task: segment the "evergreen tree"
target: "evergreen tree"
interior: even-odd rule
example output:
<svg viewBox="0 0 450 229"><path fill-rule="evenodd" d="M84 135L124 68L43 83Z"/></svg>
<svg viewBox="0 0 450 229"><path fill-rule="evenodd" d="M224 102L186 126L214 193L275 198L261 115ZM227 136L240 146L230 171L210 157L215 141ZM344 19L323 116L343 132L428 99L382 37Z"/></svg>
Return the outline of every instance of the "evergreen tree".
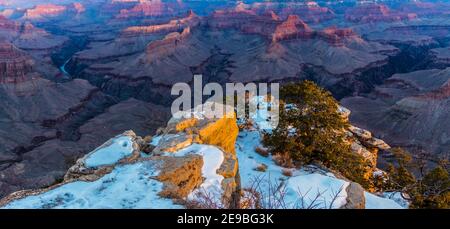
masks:
<svg viewBox="0 0 450 229"><path fill-rule="evenodd" d="M385 183L383 189L393 191L400 191L406 193L410 196L411 208L450 208L450 179L449 174L446 168L447 162L445 161L439 161L439 165L425 173L420 179L416 179L410 170L411 168L419 169L422 174L423 166L417 166L416 163L422 164L420 159L413 160L410 154L405 149L396 148L392 150L399 166L396 167L390 164L387 170L388 176L388 182Z"/></svg>
<svg viewBox="0 0 450 229"><path fill-rule="evenodd" d="M328 167L338 170L345 176L368 187L367 180L364 176L367 171L367 165L362 157L351 152L349 144L345 143L345 134L344 129L349 125L341 116L338 111L338 103L329 92L321 88L311 81L302 81L304 82L287 84L281 88L280 96L282 100L279 106L287 109L280 109L280 119L278 127L264 137L264 144L275 154L287 152L298 164L309 164L315 162L319 162Z"/></svg>
<svg viewBox="0 0 450 229"><path fill-rule="evenodd" d="M450 181L448 171L441 166L437 166L437 167L428 172L423 179L419 182L417 186L412 192L413 199L411 207L416 208L441 208L446 209L450 208Z"/></svg>

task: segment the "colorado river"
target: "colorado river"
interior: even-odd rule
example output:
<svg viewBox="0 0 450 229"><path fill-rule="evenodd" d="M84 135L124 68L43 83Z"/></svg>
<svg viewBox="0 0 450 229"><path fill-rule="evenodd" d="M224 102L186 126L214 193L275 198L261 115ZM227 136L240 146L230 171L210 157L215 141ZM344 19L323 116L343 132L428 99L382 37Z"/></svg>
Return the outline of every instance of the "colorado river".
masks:
<svg viewBox="0 0 450 229"><path fill-rule="evenodd" d="M65 68L68 63L69 63L72 58L70 58L60 67L61 73L62 71L65 75L70 76L70 75L66 70Z"/></svg>

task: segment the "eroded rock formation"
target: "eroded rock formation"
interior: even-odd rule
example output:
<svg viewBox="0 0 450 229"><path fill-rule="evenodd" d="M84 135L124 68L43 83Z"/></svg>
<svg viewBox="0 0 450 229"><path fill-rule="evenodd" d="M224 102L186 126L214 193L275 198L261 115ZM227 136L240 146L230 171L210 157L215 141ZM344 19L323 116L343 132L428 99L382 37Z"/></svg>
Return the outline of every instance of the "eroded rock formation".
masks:
<svg viewBox="0 0 450 229"><path fill-rule="evenodd" d="M364 4L355 8L351 8L346 12L345 17L348 20L353 22L372 23L382 21L389 22L414 19L418 16L413 13L406 13L394 11L390 10L386 5L378 4Z"/></svg>
<svg viewBox="0 0 450 229"><path fill-rule="evenodd" d="M12 44L4 41L0 41L0 83L11 83L15 84L23 82L32 77L28 74L32 72L34 61L29 57L22 51L18 49Z"/></svg>
<svg viewBox="0 0 450 229"><path fill-rule="evenodd" d="M184 28L189 27L196 27L200 22L199 18L193 11L189 11L186 17L174 20L169 21L168 23L158 25L142 26L136 26L130 27L125 29L122 34L126 36L147 35L160 33L161 34L180 31Z"/></svg>
<svg viewBox="0 0 450 229"><path fill-rule="evenodd" d="M169 2L165 2L160 0L156 0L148 1L142 0L137 4L130 9L122 9L117 17L123 19L129 18L144 17L155 17L162 16L175 15L179 12L184 9L182 2L177 1Z"/></svg>
<svg viewBox="0 0 450 229"><path fill-rule="evenodd" d="M65 6L52 4L47 4L43 5L39 5L31 9L26 10L24 17L27 19L39 19L45 17L53 17L58 16L65 12L67 9Z"/></svg>
<svg viewBox="0 0 450 229"><path fill-rule="evenodd" d="M450 77L448 68L442 70L436 69L418 71L402 74L396 74L389 78L384 84L379 86L368 97L357 96L344 99L342 103L353 111L350 120L358 125L368 129L376 133L380 137L387 140L393 145L409 148L413 152L419 152L423 149L436 154L444 154L449 152L447 150L450 143L447 130L450 128L447 121L448 117L449 83Z"/></svg>

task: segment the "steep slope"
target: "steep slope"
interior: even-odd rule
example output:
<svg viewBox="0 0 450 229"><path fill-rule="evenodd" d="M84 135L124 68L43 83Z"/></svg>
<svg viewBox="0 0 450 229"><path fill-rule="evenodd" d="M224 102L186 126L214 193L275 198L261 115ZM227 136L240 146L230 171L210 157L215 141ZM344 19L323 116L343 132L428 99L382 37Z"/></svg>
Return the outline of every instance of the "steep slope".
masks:
<svg viewBox="0 0 450 229"><path fill-rule="evenodd" d="M0 197L24 187L35 188L49 185L60 179L73 159L91 150L99 144L107 139L132 127L140 134L144 135L153 133L160 125L166 121L167 112L165 108L135 100L128 100L106 109L119 101L104 95L86 81L78 79L63 83L55 83L43 78L46 73L40 70L48 68L43 65L37 66L37 61L25 52L6 42L0 42L0 96L3 100L0 104ZM140 117L150 117L145 119Z"/></svg>
<svg viewBox="0 0 450 229"><path fill-rule="evenodd" d="M115 41L97 42L88 49L77 53L68 65L71 69L81 69L79 76L96 85L103 85L108 94L116 95L117 90L126 90L130 96L148 101L157 102L162 99L153 100L151 99L164 97L160 93L166 91L168 87L177 82L191 82L193 73L202 73L208 81L223 82L245 82L265 80L271 81L278 80L314 79L330 89L344 87L333 91L339 96L346 93L367 89L366 82L358 77L363 73L386 66L390 57L399 51L395 47L365 40L351 29L332 27L319 30L314 30L297 16L291 15L283 20L273 13L258 15L246 9L218 10L208 17L198 17L191 11L184 17L162 23L127 27Z"/></svg>
<svg viewBox="0 0 450 229"><path fill-rule="evenodd" d="M357 124L366 128L376 133L381 137L387 140L392 144L411 148L416 150L421 149L438 154L443 153L448 153L450 148L448 119L449 109L448 111L449 95L450 69L447 68L442 70L436 69L417 71L404 74L395 74L382 85L378 86L375 91L368 95L363 97L351 97L343 99L342 103L354 111L350 119Z"/></svg>
<svg viewBox="0 0 450 229"><path fill-rule="evenodd" d="M381 21L394 22L392 21L410 20L414 19L418 16L413 13L409 13L397 12L390 9L385 5L379 4L362 4L354 8L349 9L345 14L345 18L350 21L354 22L371 23Z"/></svg>
<svg viewBox="0 0 450 229"><path fill-rule="evenodd" d="M1 37L11 42L21 49L42 50L47 50L58 47L61 47L64 42L67 41L67 38L60 36L51 35L44 30L36 28L29 22L22 22L24 23L9 20L2 16L0 16L0 37Z"/></svg>
<svg viewBox="0 0 450 229"><path fill-rule="evenodd" d="M8 42L0 42L0 63L2 64L0 68L0 84L10 83L14 83L13 84L26 81L32 77L30 74L32 71L32 66L33 68L34 61L22 51L16 48L15 46Z"/></svg>

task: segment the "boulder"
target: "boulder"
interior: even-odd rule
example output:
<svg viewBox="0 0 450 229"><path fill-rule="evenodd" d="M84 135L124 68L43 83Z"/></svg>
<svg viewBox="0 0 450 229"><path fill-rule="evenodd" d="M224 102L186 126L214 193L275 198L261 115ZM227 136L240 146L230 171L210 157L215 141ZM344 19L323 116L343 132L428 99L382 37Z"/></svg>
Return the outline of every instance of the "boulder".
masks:
<svg viewBox="0 0 450 229"><path fill-rule="evenodd" d="M130 163L137 160L139 158L140 154L139 144L137 142L138 139L136 135L133 131L127 131L111 139L93 151L87 154L83 157L77 160L75 165L69 168L69 169L64 177L64 181L79 180L89 181L93 181L98 179L108 173L114 168L117 163ZM90 166L87 161L95 155L104 153L104 157L111 158L115 156L112 154L120 153L115 151L115 144L119 144L121 143L114 141L124 137L129 139L132 145L131 146L129 154L119 156L116 161L112 161L109 163L100 163L103 165L97 166Z"/></svg>
<svg viewBox="0 0 450 229"><path fill-rule="evenodd" d="M354 126L350 126L348 129L359 138L366 139L371 139L372 137L372 133L368 131Z"/></svg>
<svg viewBox="0 0 450 229"><path fill-rule="evenodd" d="M203 160L201 156L197 155L189 155L185 157L158 157L152 158L152 160L159 161L163 162L162 168L160 173L157 177L158 180L164 183L163 190L159 194L163 197L174 199L182 199L186 198L189 194L203 182L202 173Z"/></svg>
<svg viewBox="0 0 450 229"><path fill-rule="evenodd" d="M235 143L239 130L236 121L236 117L234 110L222 104L215 103L211 106L217 109L223 109L223 111L230 111L230 113L225 113L221 118L213 117L204 112L196 112L195 108L185 112L182 118L174 118L170 119L166 127L162 132L161 138L152 153L155 155L167 155L167 153L176 155L178 151L194 144L210 145L218 148L223 151L223 160L216 173L223 176L222 189L224 190L222 200L225 200L224 205L235 207L233 203L238 203L235 193L239 191L239 181L238 162L235 150ZM190 116L185 114L191 114Z"/></svg>
<svg viewBox="0 0 450 229"><path fill-rule="evenodd" d="M193 117L176 119L176 118L170 119L167 126L163 131L162 137L158 145L153 152L155 153L168 152L173 152L179 149L194 143L213 145L217 146L228 153L235 154L235 143L239 130L236 121L236 117L234 113L234 109L226 108L226 106L221 104L216 103L217 109L222 109L233 112L231 113L225 113L222 118L208 118L208 115L204 114L196 115ZM189 111L194 114L194 110Z"/></svg>
<svg viewBox="0 0 450 229"><path fill-rule="evenodd" d="M377 148L381 150L389 150L391 148L387 143L380 139L376 138L372 138L365 142L371 147L376 148Z"/></svg>
<svg viewBox="0 0 450 229"><path fill-rule="evenodd" d="M347 201L345 205L340 208L345 209L364 209L365 207L365 198L364 193L365 191L363 187L359 184L354 182L350 182L346 189L347 195Z"/></svg>

